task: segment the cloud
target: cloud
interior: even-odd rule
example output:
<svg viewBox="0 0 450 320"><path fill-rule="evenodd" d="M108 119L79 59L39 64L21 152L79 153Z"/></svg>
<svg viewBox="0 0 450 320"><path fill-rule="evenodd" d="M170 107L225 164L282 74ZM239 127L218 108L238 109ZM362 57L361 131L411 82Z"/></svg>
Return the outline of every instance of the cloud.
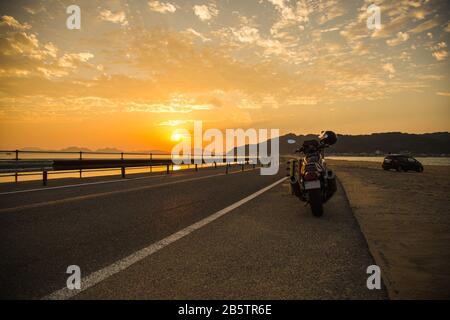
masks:
<svg viewBox="0 0 450 320"><path fill-rule="evenodd" d="M85 53L78 53L64 54L59 60L59 64L61 67L68 68L72 68L72 69L77 67L81 64L88 61L94 57L94 55L88 52L83 52Z"/></svg>
<svg viewBox="0 0 450 320"><path fill-rule="evenodd" d="M450 33L450 22L448 22L444 28L443 30L446 32Z"/></svg>
<svg viewBox="0 0 450 320"><path fill-rule="evenodd" d="M211 104L197 104L195 100L186 97L182 95L174 95L169 101L162 103L150 103L152 104L144 103L132 102L127 104L125 108L125 112L133 112L156 113L180 113L184 114L193 112L194 111L204 111L213 109L215 107Z"/></svg>
<svg viewBox="0 0 450 320"><path fill-rule="evenodd" d="M159 117L155 123L174 124L181 120L166 120L167 114L184 114L191 113L225 119L232 114L253 121L260 115L278 108L291 108L317 105L317 109L332 103L344 103L348 101L387 99L396 92L417 91L443 84L448 79L440 75L446 65L432 60L446 60L447 50L441 43L448 42L442 21L433 32L433 40L425 36L432 24L422 25L429 17L423 13L412 15L411 10L420 9L428 2L410 1L383 1L383 23L385 33L377 34L367 29L364 8L353 7L351 11L347 2L317 1L320 5L312 6L309 1L270 0L271 4L262 8L263 15L244 10L228 15L225 4L219 8L224 19L218 19L209 25L198 22L188 25L172 21L138 26L130 23L130 33L105 22L97 34L91 36L92 51L86 49L86 42L75 43L75 52L59 37L43 42L45 33L33 22L39 17L31 17L23 12L33 23L33 28L21 19L0 19L0 76L5 94L20 97L20 105L52 112L75 101L73 111L82 114L96 111L149 113L151 117ZM188 14L190 18L208 22L218 16L219 12L215 6L196 1L186 8L175 7L176 2L148 1L150 10L167 14L175 12L179 15ZM132 15L104 9L98 18L122 25ZM339 14L343 17L333 24L328 19ZM328 7L328 3L336 3L335 13ZM192 14L194 4L200 9ZM419 72L425 73L423 77L414 76ZM412 33L425 30L423 34Z"/></svg>
<svg viewBox="0 0 450 320"><path fill-rule="evenodd" d="M15 18L11 16L3 15L0 19L0 28L4 29L5 28L11 30L24 31L30 29L31 27L30 25L26 23L22 24L18 22Z"/></svg>
<svg viewBox="0 0 450 320"><path fill-rule="evenodd" d="M383 70L389 73L390 74L395 74L396 72L394 65L390 63L387 63L382 66Z"/></svg>
<svg viewBox="0 0 450 320"><path fill-rule="evenodd" d="M53 42L41 43L39 40L37 34L30 32L31 26L19 22L14 18L10 16L3 16L0 20L0 77L19 77L58 78L66 76L75 71L80 67L86 65L89 60L93 58L92 54L87 52L79 53L64 53L60 55L58 47Z"/></svg>
<svg viewBox="0 0 450 320"><path fill-rule="evenodd" d="M166 121L161 122L157 125L161 126L165 126L174 127L189 123L193 122L195 120L168 120Z"/></svg>
<svg viewBox="0 0 450 320"><path fill-rule="evenodd" d="M162 2L154 0L150 0L149 2L148 0L148 5L150 9L150 10L161 13L165 14L166 13L173 13L176 11L176 7L172 4L168 2Z"/></svg>
<svg viewBox="0 0 450 320"><path fill-rule="evenodd" d="M334 27L332 28L320 30L321 33L324 33L336 31L341 30L337 27Z"/></svg>
<svg viewBox="0 0 450 320"><path fill-rule="evenodd" d="M420 24L414 28L409 31L412 33L421 33L428 30L432 29L438 26L439 26L439 22L437 18L433 19L431 19Z"/></svg>
<svg viewBox="0 0 450 320"><path fill-rule="evenodd" d="M211 40L211 39L204 36L202 33L198 32L195 30L191 28L187 28L189 29L186 29L186 32L191 34L199 38L204 42L212 41Z"/></svg>
<svg viewBox="0 0 450 320"><path fill-rule="evenodd" d="M28 1L28 3L27 4L23 6L23 8L27 14L32 15L37 15L41 13L45 13L48 17L51 17L50 13L49 13L44 5L45 1Z"/></svg>
<svg viewBox="0 0 450 320"><path fill-rule="evenodd" d="M440 96L450 97L450 92L437 92L436 94Z"/></svg>
<svg viewBox="0 0 450 320"><path fill-rule="evenodd" d="M318 0L303 0L294 2L290 2L286 0L266 0L274 6L279 15L278 19L271 29L271 33L275 36L279 36L282 31L283 30L297 25L300 30L304 30L304 24L310 23L312 18L315 18L318 24L322 25L338 17L342 16L345 12L342 3L335 0L324 1Z"/></svg>
<svg viewBox="0 0 450 320"><path fill-rule="evenodd" d="M260 39L259 30L256 28L248 26L243 26L243 27L237 30L233 30L233 33L238 40L239 41L243 43L251 43L255 42Z"/></svg>
<svg viewBox="0 0 450 320"><path fill-rule="evenodd" d="M208 5L195 5L193 8L194 13L201 21L205 21L210 20L215 17L220 13L214 4L210 4Z"/></svg>
<svg viewBox="0 0 450 320"><path fill-rule="evenodd" d="M438 51L436 51L432 53L432 55L437 61L441 61L445 60L448 56L448 51L442 50Z"/></svg>
<svg viewBox="0 0 450 320"><path fill-rule="evenodd" d="M99 16L101 20L110 22L118 24L120 24L124 26L128 25L128 21L127 21L125 12L121 11L114 13L109 10L105 9L100 12L100 16Z"/></svg>
<svg viewBox="0 0 450 320"><path fill-rule="evenodd" d="M404 32L398 32L396 38L387 40L386 43L390 46L396 46L404 42L405 42L410 38L408 33Z"/></svg>

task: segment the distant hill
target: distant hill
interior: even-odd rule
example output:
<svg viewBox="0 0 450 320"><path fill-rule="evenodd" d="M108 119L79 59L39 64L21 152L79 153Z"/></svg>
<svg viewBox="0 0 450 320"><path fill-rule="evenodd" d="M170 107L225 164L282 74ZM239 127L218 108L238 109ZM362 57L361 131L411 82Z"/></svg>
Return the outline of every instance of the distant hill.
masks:
<svg viewBox="0 0 450 320"><path fill-rule="evenodd" d="M122 152L122 150L115 148L105 147L107 148L101 148L96 150L96 152L109 153L118 153Z"/></svg>
<svg viewBox="0 0 450 320"><path fill-rule="evenodd" d="M72 146L70 147L68 147L60 150L58 151L65 152L81 152L79 151L85 152L89 152L93 151L87 148Z"/></svg>
<svg viewBox="0 0 450 320"><path fill-rule="evenodd" d="M407 153L415 155L432 155L436 156L445 155L450 155L450 132L422 134L411 134L396 132L380 133L366 135L338 135L338 143L327 150L327 154L342 155L382 155L390 153ZM286 142L290 139L295 139L300 146L306 140L317 139L317 135L310 134L305 135L288 134L280 137L280 154L291 154L295 148L295 145L291 145Z"/></svg>
<svg viewBox="0 0 450 320"><path fill-rule="evenodd" d="M371 154L378 153L384 154L391 153L409 153L419 155L450 155L450 133L446 132L425 134L410 134L395 132L390 133L383 133L367 135L354 136L344 135L340 135L338 143L330 149L330 152L337 153L367 153Z"/></svg>
<svg viewBox="0 0 450 320"><path fill-rule="evenodd" d="M72 147L68 147L61 149L56 150L54 149L44 149L37 147L26 147L19 150L24 151L37 151L60 152L88 152L111 153L119 153L123 152L136 153L146 153L150 154L151 153L156 155L159 154L170 154L170 152L159 150L147 150L131 151L127 151L119 149L112 147L100 148L95 150L83 147L71 146Z"/></svg>

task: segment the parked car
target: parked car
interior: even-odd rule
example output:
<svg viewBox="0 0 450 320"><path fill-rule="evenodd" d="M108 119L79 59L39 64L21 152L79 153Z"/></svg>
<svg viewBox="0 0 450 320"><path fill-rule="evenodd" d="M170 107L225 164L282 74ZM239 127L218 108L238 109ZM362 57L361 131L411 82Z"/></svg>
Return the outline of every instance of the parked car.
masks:
<svg viewBox="0 0 450 320"><path fill-rule="evenodd" d="M385 170L389 170L394 169L398 171L412 171L423 172L424 168L420 162L414 158L406 155L397 154L395 155L390 155L386 156L381 167Z"/></svg>

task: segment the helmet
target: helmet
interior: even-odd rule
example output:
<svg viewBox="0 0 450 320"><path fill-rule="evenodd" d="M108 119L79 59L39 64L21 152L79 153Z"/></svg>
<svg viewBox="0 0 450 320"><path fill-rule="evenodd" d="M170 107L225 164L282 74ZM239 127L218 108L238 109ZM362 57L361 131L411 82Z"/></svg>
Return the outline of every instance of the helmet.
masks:
<svg viewBox="0 0 450 320"><path fill-rule="evenodd" d="M337 138L336 134L332 131L323 131L319 137L321 143L329 146L333 145L337 142Z"/></svg>

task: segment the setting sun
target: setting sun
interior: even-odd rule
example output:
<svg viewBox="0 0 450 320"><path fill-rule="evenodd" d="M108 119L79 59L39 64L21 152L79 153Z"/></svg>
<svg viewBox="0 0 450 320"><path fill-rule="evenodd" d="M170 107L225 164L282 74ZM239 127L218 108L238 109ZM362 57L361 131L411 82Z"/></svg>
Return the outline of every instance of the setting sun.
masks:
<svg viewBox="0 0 450 320"><path fill-rule="evenodd" d="M173 133L171 137L171 141L176 142L178 142L183 139L183 135L179 133L175 132L176 133Z"/></svg>

